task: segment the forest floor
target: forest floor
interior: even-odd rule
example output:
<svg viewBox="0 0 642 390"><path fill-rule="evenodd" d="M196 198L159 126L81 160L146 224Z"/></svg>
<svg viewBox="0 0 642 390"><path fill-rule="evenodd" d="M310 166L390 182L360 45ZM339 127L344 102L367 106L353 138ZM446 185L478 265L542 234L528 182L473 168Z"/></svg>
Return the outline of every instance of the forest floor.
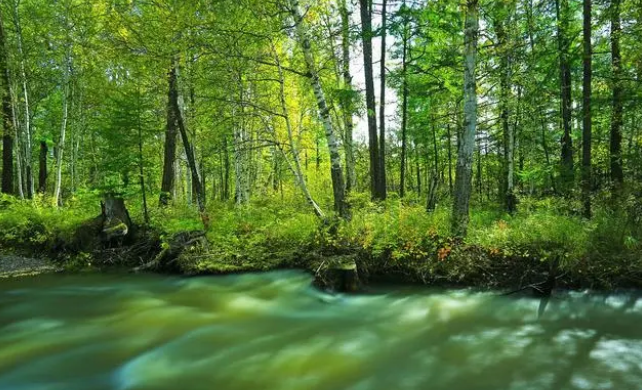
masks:
<svg viewBox="0 0 642 390"><path fill-rule="evenodd" d="M130 245L79 250L72 242L84 223L98 215L97 199L85 197L60 210L34 201L6 203L0 213L0 247L33 257L55 259L55 264L68 270L89 269L98 270L117 267L193 275L267 271L288 268L304 269L314 275L319 286L334 288L353 272L361 282L390 281L441 286L516 289L545 281L553 273L559 287L603 289L642 287L642 208L634 201L625 209L616 211L597 208L591 221L580 217L581 205L553 198L521 200L519 212L511 216L500 211L496 205L476 206L472 209L468 237L462 240L450 236L450 204L440 204L433 212L426 212L421 202L413 199L395 200L374 204L364 197L351 199L353 213L351 220L327 226L319 222L303 201L269 198L240 208L224 203L209 203L211 226L204 232L197 212L188 205L149 209L151 222L146 232ZM0 259L0 272L36 269L50 265L34 260L6 257ZM135 206L139 203L134 199L127 202L133 221L141 224L142 212Z"/></svg>

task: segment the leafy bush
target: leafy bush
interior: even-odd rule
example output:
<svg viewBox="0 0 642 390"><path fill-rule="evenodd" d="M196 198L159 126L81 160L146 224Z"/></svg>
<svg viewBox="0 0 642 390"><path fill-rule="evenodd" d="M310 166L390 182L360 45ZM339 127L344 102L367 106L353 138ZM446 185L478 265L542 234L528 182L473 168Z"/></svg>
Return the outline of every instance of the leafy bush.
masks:
<svg viewBox="0 0 642 390"><path fill-rule="evenodd" d="M20 200L7 196L3 196L0 201L2 205L0 211L0 244L16 246L40 246L51 242L56 238L69 239L75 230L82 222L96 215L89 211L96 208L88 208L86 202L71 201L67 207L59 209L50 205L50 199L38 196L32 200Z"/></svg>

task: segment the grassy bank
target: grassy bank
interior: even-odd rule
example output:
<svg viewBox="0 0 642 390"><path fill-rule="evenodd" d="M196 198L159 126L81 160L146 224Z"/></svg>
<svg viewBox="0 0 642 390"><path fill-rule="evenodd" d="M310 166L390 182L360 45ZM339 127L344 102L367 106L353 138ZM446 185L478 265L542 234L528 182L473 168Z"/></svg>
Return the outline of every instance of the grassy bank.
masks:
<svg viewBox="0 0 642 390"><path fill-rule="evenodd" d="M451 238L449 227L450 204L441 204L429 214L416 199L393 199L377 205L358 195L352 199L352 220L332 226L321 225L309 211L305 203L296 199L266 198L240 208L221 203L210 203L211 226L204 234L207 244L190 246L172 261L172 270L187 274L210 274L290 268L305 268L314 272L327 265L326 259L344 256L355 259L362 280L382 278L433 284L493 287L513 287L541 281L553 260L559 262L560 284L570 287L611 288L616 287L642 287L642 233L634 212L598 209L590 222L574 214L572 204L553 199L522 199L519 213L511 216L498 212L494 204L473 209L468 238L462 241ZM99 213L97 194L85 194L59 210L50 206L43 199L27 202L3 198L0 222L0 251L19 250L53 256L70 268L100 267L113 264L134 267L150 260L144 255L114 258L96 256L94 252L76 251L62 243L71 241L79 225ZM152 208L150 228L157 249L147 249L148 258L170 248L177 234L202 229L198 216L192 207L176 205L169 209ZM142 213L131 200L128 204L134 222L142 223Z"/></svg>

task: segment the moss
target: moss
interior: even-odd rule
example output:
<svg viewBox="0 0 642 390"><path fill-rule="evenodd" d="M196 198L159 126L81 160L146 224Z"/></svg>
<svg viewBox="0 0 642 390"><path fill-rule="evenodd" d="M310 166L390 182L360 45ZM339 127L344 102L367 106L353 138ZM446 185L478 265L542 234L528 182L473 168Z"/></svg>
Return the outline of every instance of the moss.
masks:
<svg viewBox="0 0 642 390"><path fill-rule="evenodd" d="M113 237L122 236L126 234L127 234L128 229L127 225L123 222L119 222L114 225L107 228L103 229L103 234L104 234L108 237Z"/></svg>

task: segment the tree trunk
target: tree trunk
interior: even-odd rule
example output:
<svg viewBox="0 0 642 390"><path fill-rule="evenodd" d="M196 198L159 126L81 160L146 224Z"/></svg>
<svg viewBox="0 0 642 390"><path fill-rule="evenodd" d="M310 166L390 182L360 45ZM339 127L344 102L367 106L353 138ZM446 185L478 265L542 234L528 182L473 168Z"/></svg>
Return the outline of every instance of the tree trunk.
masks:
<svg viewBox="0 0 642 390"><path fill-rule="evenodd" d="M503 135L504 149L503 173L500 183L500 196L503 203L505 211L512 215L515 212L516 202L514 191L514 182L513 178L514 172L514 134L510 128L510 102L511 94L510 65L510 52L507 32L504 27L504 20L495 20L494 23L498 41L498 52L500 68L500 121Z"/></svg>
<svg viewBox="0 0 642 390"><path fill-rule="evenodd" d="M76 126L71 133L70 162L70 174L71 184L70 188L73 195L76 191L79 183L78 174L78 161L79 145L81 137L79 133L85 126L85 116L82 109L83 105L83 100L82 93L79 93L77 98L75 98L76 104L74 105L76 113L71 115L73 117L80 118L80 126ZM72 91L72 96L77 95Z"/></svg>
<svg viewBox="0 0 642 390"><path fill-rule="evenodd" d="M331 173L334 202L334 208L340 217L345 218L349 218L349 211L345 199L345 188L338 141L331 121L330 112L320 80L316 65L313 58L308 30L304 24L303 17L299 8L299 4L298 0L290 0L290 11L296 26L296 33L298 40L303 52L308 72L308 76L313 89L317 103L319 116L324 126L330 157Z"/></svg>
<svg viewBox="0 0 642 390"><path fill-rule="evenodd" d="M345 130L345 139L344 144L346 167L346 192L350 192L356 185L355 159L354 155L353 138L353 130L354 126L353 121L353 98L351 94L346 93L342 100L343 119ZM341 63L344 88L348 91L352 92L352 76L350 70L350 40L349 33L350 23L346 0L340 0L339 9L341 19L342 39L341 43L342 51L342 59Z"/></svg>
<svg viewBox="0 0 642 390"><path fill-rule="evenodd" d="M172 94L170 97L170 103L174 112L179 131L182 139L187 161L191 174L191 179L194 187L197 193L196 198L199 211L205 229L209 228L209 217L205 208L205 197L202 183L200 179L192 146L189 141L188 134L183 118L179 101L178 90L177 93ZM174 65L173 69L175 80L176 80L175 85L179 84L176 79L176 66Z"/></svg>
<svg viewBox="0 0 642 390"><path fill-rule="evenodd" d="M506 175L507 187L506 185L505 206L505 210L511 215L515 213L517 208L517 200L514 188L514 179L515 175L514 170L514 158L515 142L514 131L507 126L508 135L507 138L507 143L505 159L507 164Z"/></svg>
<svg viewBox="0 0 642 390"><path fill-rule="evenodd" d="M24 186L25 186L23 174L23 157L22 144L24 143L20 134L16 134L15 141L16 139L16 143L14 146L16 154L15 159L16 163L17 187L18 195L20 199L24 199ZM15 97L12 97L12 105L13 127L15 130L20 129L16 119L17 115L15 108L16 106Z"/></svg>
<svg viewBox="0 0 642 390"><path fill-rule="evenodd" d="M62 197L61 193L62 181L62 173L63 155L65 144L65 140L68 121L69 101L70 97L69 92L71 61L71 44L68 42L65 55L65 62L63 66L63 77L62 86L63 90L62 103L62 118L59 142L56 148L56 179L54 191L54 200L60 208L62 205Z"/></svg>
<svg viewBox="0 0 642 390"><path fill-rule="evenodd" d="M22 94L24 107L23 133L24 137L24 171L26 175L25 179L27 198L32 198L34 193L34 186L32 160L32 140L31 113L29 101L28 86L28 81L25 68L25 64L26 60L23 48L23 42L22 29L18 10L19 0L14 0L12 9L13 11L13 18L17 36L17 44L19 59L19 69L20 73Z"/></svg>
<svg viewBox="0 0 642 390"><path fill-rule="evenodd" d="M591 177L592 173L591 160L592 132L591 98L592 92L592 55L591 34L592 28L591 24L592 0L583 0L583 44L584 48L583 57L583 124L582 167L582 185L583 213L586 218L591 218Z"/></svg>
<svg viewBox="0 0 642 390"><path fill-rule="evenodd" d="M45 194L47 190L47 178L48 176L47 167L48 147L46 141L41 140L40 143L39 166L39 172L38 193Z"/></svg>
<svg viewBox="0 0 642 390"><path fill-rule="evenodd" d="M171 198L176 200L185 198L185 188L183 178L182 160L182 156L178 156L175 160L173 170L174 168L174 184L172 190L172 194ZM178 128L176 123L177 133L178 137Z"/></svg>
<svg viewBox="0 0 642 390"><path fill-rule="evenodd" d="M359 0L362 31L362 37L364 64L364 69L366 88L366 103L368 124L369 146L370 170L371 190L372 198L376 200L382 200L381 187L379 182L380 178L379 149L376 118L376 111L374 87L372 51L372 29L371 0Z"/></svg>
<svg viewBox="0 0 642 390"><path fill-rule="evenodd" d="M250 162L248 158L249 154L249 143L247 137L245 114L244 110L245 98L243 76L240 72L236 75L239 95L239 112L235 116L233 132L234 156L235 186L235 201L236 205L243 205L248 203L250 199L250 180L249 176Z"/></svg>
<svg viewBox="0 0 642 390"><path fill-rule="evenodd" d="M165 133L163 170L161 188L161 193L159 199L159 206L167 206L172 197L174 188L176 152L177 124L177 120L175 112L172 106L172 101L177 99L177 79L175 66L173 64L168 73L168 93L167 116Z"/></svg>
<svg viewBox="0 0 642 390"><path fill-rule="evenodd" d="M449 189L449 193L452 197L453 191L453 185L452 162L452 142L451 125L449 121L447 124L447 143L448 151L447 149L448 157L448 177Z"/></svg>
<svg viewBox="0 0 642 390"><path fill-rule="evenodd" d="M518 166L517 168L519 172L523 172L524 168L525 159L523 151L523 143L521 137L523 133L522 126L522 102L523 86L519 85L517 88L517 94L516 113L514 117L513 128L512 130L514 139L513 151L517 154ZM519 185L521 188L521 180L518 179L516 186Z"/></svg>
<svg viewBox="0 0 642 390"><path fill-rule="evenodd" d="M315 151L316 155L315 162L316 171L318 171L320 170L321 160L320 149L320 145L319 136L317 135L315 135Z"/></svg>
<svg viewBox="0 0 642 390"><path fill-rule="evenodd" d="M247 171L248 170L246 157L244 131L238 123L235 123L233 133L234 155L235 187L235 203L238 205L243 205L249 202L249 191L248 187L249 183Z"/></svg>
<svg viewBox="0 0 642 390"><path fill-rule="evenodd" d="M325 215L310 193L305 180L301 167L298 149L295 144L290 118L285 96L285 81L283 71L278 54L273 46L275 61L277 65L279 80L279 87L281 108L285 122L290 149L293 157L294 165L290 165L290 167L293 172L297 184L300 188L314 212L320 219L324 220L326 219Z"/></svg>
<svg viewBox="0 0 642 390"><path fill-rule="evenodd" d="M386 89L386 45L387 23L387 0L382 0L382 15L381 38L381 50L380 73L380 107L379 130L379 186L380 184L379 194L382 200L386 200L387 194L386 166L385 145L386 141L385 128L386 124L385 111L386 97L385 99Z"/></svg>
<svg viewBox="0 0 642 390"><path fill-rule="evenodd" d="M407 61L408 43L408 28L406 19L404 19L403 35L402 40L402 99L401 140L400 182L399 193L400 197L403 198L405 194L405 185L407 161L407 133L408 99ZM405 0L404 2L402 7L405 7Z"/></svg>
<svg viewBox="0 0 642 390"><path fill-rule="evenodd" d="M477 159L477 185L479 196L480 203L483 201L483 175L482 162L481 143L481 139L478 137L476 137Z"/></svg>
<svg viewBox="0 0 642 390"><path fill-rule="evenodd" d="M415 153L414 152L415 158L415 164L416 170L415 168L417 191L417 195L421 195L422 191L421 172L421 168L419 159L420 153L419 149L419 145L415 143L415 149L414 147Z"/></svg>
<svg viewBox="0 0 642 390"><path fill-rule="evenodd" d="M230 167L229 150L228 152L227 135L223 139L223 164L224 168L223 183L223 194L222 199L225 201L229 200L229 185Z"/></svg>
<svg viewBox="0 0 642 390"><path fill-rule="evenodd" d="M137 129L138 135L138 150L139 154L138 158L139 172L139 184L140 184L143 206L144 219L145 225L149 225L150 222L148 210L146 188L145 189L144 168L143 139L142 132L141 120L142 121L140 108L141 104L139 100L138 119ZM140 99L140 93L138 98Z"/></svg>
<svg viewBox="0 0 642 390"><path fill-rule="evenodd" d="M7 46L5 40L5 34L2 14L0 13L0 75L2 82L2 111L4 131L3 132L3 158L1 192L7 194L13 194L13 175L14 173L13 146L15 134L14 121L11 96L9 70L7 51Z"/></svg>
<svg viewBox="0 0 642 390"><path fill-rule="evenodd" d="M561 169L562 175L561 175L563 190L566 193L573 179L573 151L571 135L572 109L571 105L572 101L571 92L571 72L569 60L569 47L570 41L568 37L569 31L569 23L570 13L568 0L556 0L556 8L558 27L558 44L559 54L561 111L563 134L561 141L561 159L562 165Z"/></svg>
<svg viewBox="0 0 642 390"><path fill-rule="evenodd" d="M611 45L613 81L612 88L612 107L610 137L610 166L611 180L613 188L613 194L616 195L622 187L623 181L623 175L621 149L622 135L621 129L623 121L623 106L622 69L620 49L621 26L620 17L620 6L621 0L612 0L610 12L611 20Z"/></svg>
<svg viewBox="0 0 642 390"><path fill-rule="evenodd" d="M101 203L102 213L102 227L100 233L100 237L101 241L108 244L114 242L117 238L120 242L125 238L133 236L134 225L125 206L123 199L112 195L107 195Z"/></svg>
<svg viewBox="0 0 642 390"><path fill-rule="evenodd" d="M439 179L436 171L429 176L428 180L427 199L426 208L427 212L431 212L435 210L437 202L437 194L439 183Z"/></svg>
<svg viewBox="0 0 642 390"><path fill-rule="evenodd" d="M464 71L464 127L458 150L452 219L452 235L463 238L466 234L469 217L469 207L472 183L472 164L475 139L477 112L476 77L476 64L479 23L478 18L478 0L467 0L466 20L465 24Z"/></svg>

